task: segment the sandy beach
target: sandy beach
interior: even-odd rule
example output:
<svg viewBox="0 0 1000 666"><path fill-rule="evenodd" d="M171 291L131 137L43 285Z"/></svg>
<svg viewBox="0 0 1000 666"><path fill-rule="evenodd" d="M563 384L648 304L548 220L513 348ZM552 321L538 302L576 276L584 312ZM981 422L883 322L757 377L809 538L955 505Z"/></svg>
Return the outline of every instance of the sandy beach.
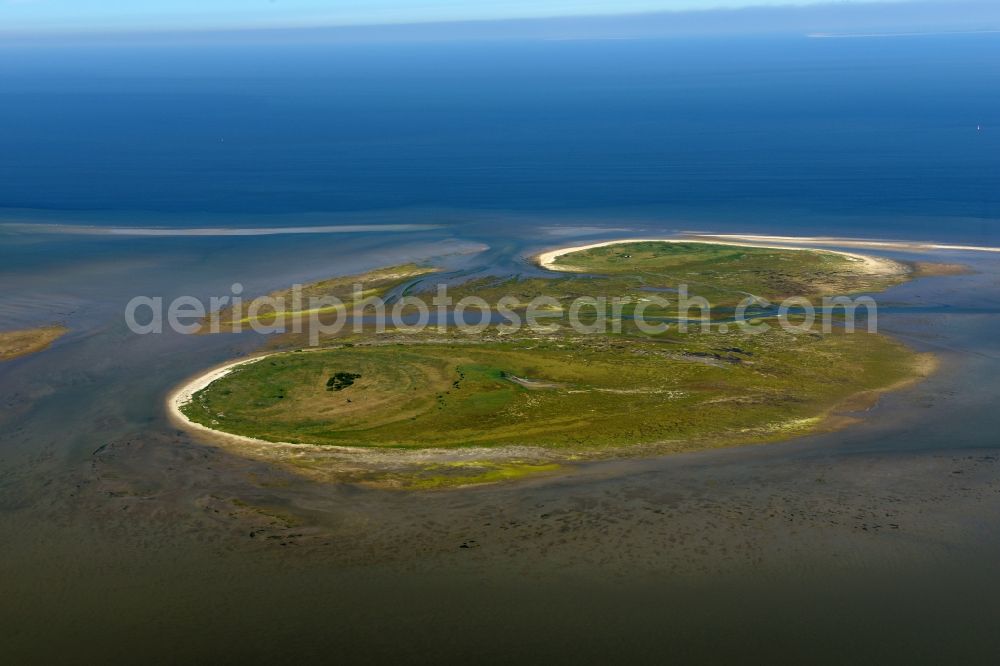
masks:
<svg viewBox="0 0 1000 666"><path fill-rule="evenodd" d="M257 362L271 354L264 354L228 362L210 369L188 380L170 394L167 400L167 411L172 421L185 428L219 437L249 443L265 443L261 440L230 434L204 426L191 420L182 412L182 408L193 400L195 394L207 387L214 382L230 374L235 368Z"/></svg>
<svg viewBox="0 0 1000 666"><path fill-rule="evenodd" d="M734 240L757 242L804 243L811 245L827 245L832 246L931 252L940 250L996 253L1000 252L1000 247L930 243L913 241L890 241L850 238L777 236L773 235L723 234L710 234L692 233L698 239L720 239L729 241Z"/></svg>

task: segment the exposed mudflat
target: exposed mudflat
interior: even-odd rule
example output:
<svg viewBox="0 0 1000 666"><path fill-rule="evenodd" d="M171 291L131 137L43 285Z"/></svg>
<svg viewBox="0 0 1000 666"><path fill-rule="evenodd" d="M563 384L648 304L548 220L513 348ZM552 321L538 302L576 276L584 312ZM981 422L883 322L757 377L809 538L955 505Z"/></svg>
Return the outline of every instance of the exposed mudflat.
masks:
<svg viewBox="0 0 1000 666"><path fill-rule="evenodd" d="M62 295L61 303L86 302L68 322L73 332L48 351L8 362L0 375L0 528L0 566L5 589L0 609L9 658L18 661L74 654L117 660L277 659L290 653L372 661L394 658L490 660L502 626L504 658L593 661L622 657L661 663L665 655L737 660L749 652L767 659L841 662L861 651L875 661L909 661L930 655L983 663L998 647L991 624L1000 610L999 540L994 527L1000 520L998 313L982 305L1000 299L997 268L986 255L946 254L930 260L971 265L975 273L916 280L886 293L879 329L941 359L941 368L930 379L859 406L852 428L784 443L632 460L582 462L537 479L439 492L410 493L323 482L200 441L172 425L163 406L170 389L201 370L262 348L256 336L133 336L118 321L120 304L136 291L172 293L143 267L128 282L115 275ZM355 261L345 272L433 254L431 247L387 260L387 248L359 241L348 248ZM326 253L302 251L298 270L306 280L330 274ZM176 293L234 270L212 259ZM275 267L272 277L247 287L263 294L288 284L287 267ZM157 257L164 274L181 275L188 252ZM474 258L459 254L455 268L474 270Z"/></svg>

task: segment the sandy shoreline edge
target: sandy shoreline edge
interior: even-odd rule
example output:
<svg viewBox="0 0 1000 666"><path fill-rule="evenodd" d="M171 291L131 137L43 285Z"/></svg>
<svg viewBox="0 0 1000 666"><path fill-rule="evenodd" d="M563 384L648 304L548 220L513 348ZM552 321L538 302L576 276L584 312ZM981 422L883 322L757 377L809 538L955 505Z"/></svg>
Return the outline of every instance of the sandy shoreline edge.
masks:
<svg viewBox="0 0 1000 666"><path fill-rule="evenodd" d="M693 238L739 240L756 242L807 243L811 245L823 245L877 249L890 249L910 251L956 251L1000 253L1000 247L948 244L914 241L894 241L873 239L822 237L804 237L765 235L731 234L715 234L688 232Z"/></svg>
<svg viewBox="0 0 1000 666"><path fill-rule="evenodd" d="M236 368L254 363L264 359L272 354L266 353L227 362L213 367L192 378L187 379L169 393L166 403L169 418L173 423L186 429L196 431L216 437L222 437L229 440L255 444L268 443L263 440L228 433L211 428L191 420L183 413L182 408L192 402L196 393L206 388L214 382L227 376Z"/></svg>

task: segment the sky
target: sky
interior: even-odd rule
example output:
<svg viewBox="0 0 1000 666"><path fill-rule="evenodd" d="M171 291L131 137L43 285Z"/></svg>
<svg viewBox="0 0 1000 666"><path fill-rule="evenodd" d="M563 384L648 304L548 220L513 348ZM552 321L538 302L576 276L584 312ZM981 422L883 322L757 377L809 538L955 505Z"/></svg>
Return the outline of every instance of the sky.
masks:
<svg viewBox="0 0 1000 666"><path fill-rule="evenodd" d="M255 28L321 27L551 17L563 17L651 12L682 12L749 7L822 4L830 0L0 0L0 33L106 32L162 30L225 30ZM842 0L838 4L870 5L864 0ZM881 0L896 4L909 3L915 0Z"/></svg>

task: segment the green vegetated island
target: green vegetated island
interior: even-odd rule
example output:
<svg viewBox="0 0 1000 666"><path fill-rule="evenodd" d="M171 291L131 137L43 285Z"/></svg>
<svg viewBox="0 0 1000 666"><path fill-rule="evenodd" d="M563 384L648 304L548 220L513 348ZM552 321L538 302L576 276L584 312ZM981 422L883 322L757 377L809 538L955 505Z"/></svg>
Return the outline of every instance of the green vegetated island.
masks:
<svg viewBox="0 0 1000 666"><path fill-rule="evenodd" d="M304 348L305 333L289 333L273 339L279 350L214 371L172 397L174 410L190 427L227 435L230 442L266 456L268 452L314 476L407 488L435 488L495 481L554 471L571 460L613 456L645 455L770 442L841 426L850 419L843 414L869 406L879 394L927 375L934 359L885 336L867 333L862 322L852 334L840 326L794 333L780 328L774 309L760 309L752 323L773 323L765 332L751 332L732 323L733 307L750 293L776 303L791 295L811 298L879 291L913 278L913 268L887 259L819 250L756 247L694 242L642 241L605 244L546 253L536 259L551 272L538 276L497 276L460 281L449 286L454 299L476 294L492 304L505 295L526 303L538 295L554 298L553 316L578 296L622 297L619 332L579 333L560 315L545 320L553 329L543 333L496 323L475 335L433 327L421 332L343 330L316 348ZM335 293L350 307L348 285L364 282L366 295L403 294L431 302L435 268L407 265L310 285L310 294ZM680 332L676 311L658 306L646 311L673 325L663 332L641 332L631 316L655 296L674 299L681 283L713 305L711 323Z"/></svg>

